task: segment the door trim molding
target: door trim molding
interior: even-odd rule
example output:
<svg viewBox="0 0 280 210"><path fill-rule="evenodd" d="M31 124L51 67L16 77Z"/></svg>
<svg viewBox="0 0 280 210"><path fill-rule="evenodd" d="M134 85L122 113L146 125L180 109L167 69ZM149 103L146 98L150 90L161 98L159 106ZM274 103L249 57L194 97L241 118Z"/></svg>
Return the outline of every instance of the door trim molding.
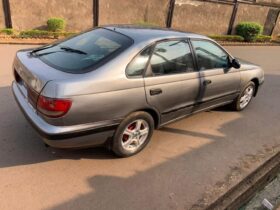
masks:
<svg viewBox="0 0 280 210"><path fill-rule="evenodd" d="M170 114L174 112L176 112L183 109L190 107L199 105L213 101L221 99L225 97L231 96L233 95L235 95L240 92L238 91L228 94L226 94L222 96L216 97L202 102L201 100L201 102L197 102L192 104L180 107L179 108L173 109L169 111L161 113L163 115Z"/></svg>

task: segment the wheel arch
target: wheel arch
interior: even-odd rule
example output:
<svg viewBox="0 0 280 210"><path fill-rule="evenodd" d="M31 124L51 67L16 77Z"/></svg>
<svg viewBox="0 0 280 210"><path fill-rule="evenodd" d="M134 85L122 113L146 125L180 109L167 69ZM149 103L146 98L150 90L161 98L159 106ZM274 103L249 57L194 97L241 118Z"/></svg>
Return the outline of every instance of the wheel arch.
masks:
<svg viewBox="0 0 280 210"><path fill-rule="evenodd" d="M136 110L138 111L142 111L146 112L151 115L154 121L154 127L157 128L159 127L160 123L160 114L158 113L159 112L151 108L143 108L145 109Z"/></svg>
<svg viewBox="0 0 280 210"><path fill-rule="evenodd" d="M259 79L258 78L254 78L250 80L253 82L254 82L255 86L255 91L253 96L255 97L257 94L259 87Z"/></svg>

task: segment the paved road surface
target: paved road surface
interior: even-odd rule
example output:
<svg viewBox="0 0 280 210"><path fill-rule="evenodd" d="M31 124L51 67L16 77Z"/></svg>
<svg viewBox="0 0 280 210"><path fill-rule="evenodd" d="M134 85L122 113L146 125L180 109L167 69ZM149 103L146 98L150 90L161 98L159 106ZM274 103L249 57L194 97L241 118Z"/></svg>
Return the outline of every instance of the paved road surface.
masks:
<svg viewBox="0 0 280 210"><path fill-rule="evenodd" d="M243 176L247 174L264 161L275 150L279 149L280 137L280 47L227 47L231 52L237 56L259 64L264 67L266 76L264 86L248 109L239 113L222 109L201 113L169 125L165 128L156 132L149 146L137 156L125 159L118 159L104 149L68 150L61 150L50 148L46 148L36 133L26 121L14 101L10 88L12 77L11 64L16 50L30 46L0 45L0 209L49 209L190 209L195 203L202 204L202 200L197 201L204 197L213 199Z"/></svg>

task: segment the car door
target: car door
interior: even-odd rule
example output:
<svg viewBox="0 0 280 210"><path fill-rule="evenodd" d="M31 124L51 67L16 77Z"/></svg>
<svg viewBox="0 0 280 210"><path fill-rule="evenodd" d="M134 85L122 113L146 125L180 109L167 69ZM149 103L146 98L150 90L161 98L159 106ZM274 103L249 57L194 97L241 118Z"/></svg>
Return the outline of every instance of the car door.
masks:
<svg viewBox="0 0 280 210"><path fill-rule="evenodd" d="M240 73L239 69L232 68L229 61L233 58L223 49L215 43L209 40L197 39L192 39L191 41L194 51L196 58L201 80L200 95L197 101L198 103L197 109L202 109L206 108L220 104L227 103L235 99L239 91L240 83Z"/></svg>
<svg viewBox="0 0 280 210"><path fill-rule="evenodd" d="M154 48L149 62L144 80L147 102L161 113L161 123L165 123L190 113L197 97L199 93L199 73L195 70L192 51L189 44L188 40L170 40L157 43Z"/></svg>

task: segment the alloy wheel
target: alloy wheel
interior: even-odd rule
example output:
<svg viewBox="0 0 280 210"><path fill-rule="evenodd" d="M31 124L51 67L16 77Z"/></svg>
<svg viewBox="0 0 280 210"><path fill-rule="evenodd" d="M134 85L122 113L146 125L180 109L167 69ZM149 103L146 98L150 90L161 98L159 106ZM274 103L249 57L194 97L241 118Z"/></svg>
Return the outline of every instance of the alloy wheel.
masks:
<svg viewBox="0 0 280 210"><path fill-rule="evenodd" d="M146 121L142 119L138 119L127 125L123 132L121 142L123 148L128 151L133 152L137 150L147 139L149 135L149 129L150 131L149 125Z"/></svg>
<svg viewBox="0 0 280 210"><path fill-rule="evenodd" d="M252 85L248 86L244 91L243 94L240 99L240 108L243 109L248 105L252 98L254 93L254 87Z"/></svg>

